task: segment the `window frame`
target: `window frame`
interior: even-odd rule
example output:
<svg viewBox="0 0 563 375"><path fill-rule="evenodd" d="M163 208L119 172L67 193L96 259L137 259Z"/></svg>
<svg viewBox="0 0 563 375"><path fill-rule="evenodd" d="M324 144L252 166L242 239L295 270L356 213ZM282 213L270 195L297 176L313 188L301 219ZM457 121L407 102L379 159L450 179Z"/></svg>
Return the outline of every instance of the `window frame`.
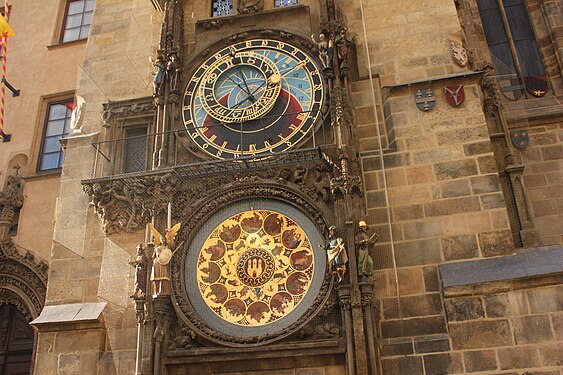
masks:
<svg viewBox="0 0 563 375"><path fill-rule="evenodd" d="M59 161L62 153L63 155L63 160L57 168L41 169L41 165L43 158L48 127L49 123L50 111L52 106L65 103L74 102L74 95L72 96L64 96L56 98L52 100L45 100L43 107L43 117L41 135L38 141L39 141L35 171L38 175L56 173L60 173L64 164L64 152L63 152L62 145L58 151ZM64 124L63 127L63 132L61 135L61 139L65 138L68 134L72 133L70 129L68 133L64 133ZM68 120L70 123L71 110ZM67 118L66 114L64 118L66 123Z"/></svg>
<svg viewBox="0 0 563 375"><path fill-rule="evenodd" d="M287 7L294 6L299 4L299 1L297 0L295 0L295 2L294 4L280 5L276 5L276 1L278 0L274 0L274 5L273 3L274 9L278 8L282 8ZM282 1L284 0L279 0Z"/></svg>
<svg viewBox="0 0 563 375"><path fill-rule="evenodd" d="M227 0L231 2L231 6L230 13L221 15L214 15L214 6L216 2L221 1L227 1L225 0L211 0L210 14L211 18L224 17L231 16L235 14L235 1L233 0Z"/></svg>
<svg viewBox="0 0 563 375"><path fill-rule="evenodd" d="M537 26L531 16L527 1L523 0L517 4L507 4L507 0L490 0L495 2L496 7L501 23L495 26L502 28L502 32L505 36L510 53L509 57L512 61L513 66L507 66L504 68L496 63L503 63L502 58L495 55L491 52L491 46L499 43L488 44L492 34L486 32L487 28L483 16L483 12L494 8L486 8L482 10L479 5L479 1L474 2L483 35L487 53L489 57L488 60L492 63L495 68L496 74L507 75L513 74L522 87L521 95L523 99L531 96L525 88L524 80L527 78L541 76L546 77L550 91L552 88L549 82L550 78L545 61L545 57L542 51L542 46L538 38L536 28ZM536 56L530 62L530 64L524 64L526 60L522 59L519 54L519 50L516 44L519 40L514 34L514 26L517 20L509 17L506 7L512 7L516 5L522 7L525 13L527 23L529 27L528 31L531 35L532 44L535 49ZM541 67L536 75L528 74L524 74L524 72L536 69L537 67ZM503 71L505 70L511 71L512 67L516 70L510 74ZM542 73L538 74L541 69Z"/></svg>
<svg viewBox="0 0 563 375"><path fill-rule="evenodd" d="M79 27L73 27L74 29L77 28L79 29L79 37L76 39L68 40L64 40L65 35L67 30L66 26L68 21L70 4L76 2L83 1L85 6L87 0L64 0L64 11L62 15L60 30L60 34L58 40L58 44L64 44L77 42L84 41L88 39L90 33L91 23L92 17L88 26L88 34L84 37L80 38L80 34L82 29L85 25L83 22L84 14L86 13L83 8L82 13L76 13L81 15L81 21ZM93 14L95 7L95 0L94 2L94 8L87 12Z"/></svg>

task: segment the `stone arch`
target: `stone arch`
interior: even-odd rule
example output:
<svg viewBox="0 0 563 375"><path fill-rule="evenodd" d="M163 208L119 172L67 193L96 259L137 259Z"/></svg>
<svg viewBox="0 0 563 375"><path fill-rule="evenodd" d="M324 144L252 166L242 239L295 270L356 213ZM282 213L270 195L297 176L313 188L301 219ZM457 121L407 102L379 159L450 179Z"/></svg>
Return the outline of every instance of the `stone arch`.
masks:
<svg viewBox="0 0 563 375"><path fill-rule="evenodd" d="M21 255L11 240L0 241L0 305L5 304L12 304L24 315L29 322L38 317L42 310L45 303L48 265L43 261L36 262L35 256L31 252L27 251L25 255Z"/></svg>

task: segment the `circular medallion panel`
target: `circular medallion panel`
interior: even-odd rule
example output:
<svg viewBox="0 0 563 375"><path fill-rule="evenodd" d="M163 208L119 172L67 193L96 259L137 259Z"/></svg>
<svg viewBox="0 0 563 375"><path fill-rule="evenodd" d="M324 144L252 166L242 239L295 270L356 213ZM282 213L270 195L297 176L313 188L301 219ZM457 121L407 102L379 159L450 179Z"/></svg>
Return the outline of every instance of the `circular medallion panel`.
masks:
<svg viewBox="0 0 563 375"><path fill-rule="evenodd" d="M212 218L196 235L188 253L186 268L187 289L191 304L202 320L215 330L237 337L252 337L271 334L286 328L297 321L312 304L318 294L325 275L326 259L324 252L317 245L323 242L321 235L310 219L294 207L278 201L256 201L251 204L234 204Z"/></svg>

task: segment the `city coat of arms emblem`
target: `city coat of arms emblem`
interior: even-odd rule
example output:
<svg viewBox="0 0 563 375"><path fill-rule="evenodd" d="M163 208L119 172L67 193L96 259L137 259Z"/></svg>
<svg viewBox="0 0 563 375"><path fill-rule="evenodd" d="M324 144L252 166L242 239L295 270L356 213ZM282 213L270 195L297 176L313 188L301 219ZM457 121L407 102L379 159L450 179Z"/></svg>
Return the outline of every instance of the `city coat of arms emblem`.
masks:
<svg viewBox="0 0 563 375"><path fill-rule="evenodd" d="M546 95L548 88L548 80L546 76L530 76L528 77L524 77L524 83L527 91L532 95L536 97L542 97Z"/></svg>
<svg viewBox="0 0 563 375"><path fill-rule="evenodd" d="M529 132L526 130L511 130L510 135L511 133L511 139L514 146L519 149L526 149L529 145Z"/></svg>
<svg viewBox="0 0 563 375"><path fill-rule="evenodd" d="M434 90L430 88L426 89L418 90L414 93L416 105L422 111L428 111L432 110L435 106L435 101Z"/></svg>
<svg viewBox="0 0 563 375"><path fill-rule="evenodd" d="M498 81L501 93L510 100L515 101L521 98L524 92L524 85L520 77L515 74L510 74L506 75L500 75L496 77Z"/></svg>
<svg viewBox="0 0 563 375"><path fill-rule="evenodd" d="M444 91L446 102L450 105L454 107L458 107L462 104L465 99L465 94L463 84L457 85L448 85L444 87Z"/></svg>

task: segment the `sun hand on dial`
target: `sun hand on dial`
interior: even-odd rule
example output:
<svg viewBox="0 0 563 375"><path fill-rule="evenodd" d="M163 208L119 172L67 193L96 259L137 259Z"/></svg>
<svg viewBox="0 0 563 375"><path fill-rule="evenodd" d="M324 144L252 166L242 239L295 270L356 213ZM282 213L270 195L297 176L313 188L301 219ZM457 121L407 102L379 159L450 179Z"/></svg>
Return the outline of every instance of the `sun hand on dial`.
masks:
<svg viewBox="0 0 563 375"><path fill-rule="evenodd" d="M224 123L239 123L255 119L269 112L274 105L280 92L281 84L280 74L275 64L265 57L246 53L240 53L234 57L230 55L225 56L212 65L202 79L201 94L204 99L202 103L205 109L213 118ZM232 87L231 83L235 83L236 87ZM274 81L279 83L271 83L274 76Z"/></svg>
<svg viewBox="0 0 563 375"><path fill-rule="evenodd" d="M325 99L323 77L318 66L308 53L301 48L283 41L268 39L254 39L237 42L218 50L197 67L186 88L183 100L183 115L184 125L194 143L205 153L220 159L235 159L248 154L256 155L268 153L276 153L294 147L308 136L322 115L321 109Z"/></svg>

